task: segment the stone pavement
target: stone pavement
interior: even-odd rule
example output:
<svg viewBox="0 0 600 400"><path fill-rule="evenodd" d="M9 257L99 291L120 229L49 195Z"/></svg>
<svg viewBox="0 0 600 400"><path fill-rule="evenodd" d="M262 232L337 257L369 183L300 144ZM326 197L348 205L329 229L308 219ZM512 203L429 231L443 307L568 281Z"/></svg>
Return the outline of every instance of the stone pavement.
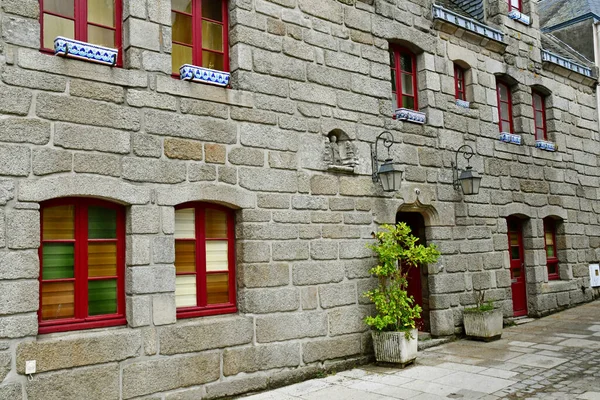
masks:
<svg viewBox="0 0 600 400"><path fill-rule="evenodd" d="M451 399L479 399L483 400L502 399L565 399L600 400L600 301L596 301L557 314L505 329L501 340L489 343L462 340L421 351L415 364L404 369L386 368L370 365L247 397L243 400L295 400L299 399L356 400L403 399L420 400Z"/></svg>

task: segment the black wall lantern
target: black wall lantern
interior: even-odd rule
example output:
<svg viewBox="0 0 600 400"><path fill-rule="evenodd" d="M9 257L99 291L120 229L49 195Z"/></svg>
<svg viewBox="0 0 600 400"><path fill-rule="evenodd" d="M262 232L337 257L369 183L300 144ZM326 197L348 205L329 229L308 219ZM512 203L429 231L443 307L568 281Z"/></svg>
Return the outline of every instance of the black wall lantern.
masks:
<svg viewBox="0 0 600 400"><path fill-rule="evenodd" d="M463 195L475 195L479 193L481 178L476 171L473 171L470 165L470 160L474 154L474 151L472 147L468 145L463 145L456 150L455 161L451 163L453 171L453 185L456 191L462 188ZM463 156L467 161L466 169L459 172L458 161L458 156L461 151Z"/></svg>
<svg viewBox="0 0 600 400"><path fill-rule="evenodd" d="M390 148L394 143L392 134L388 131L383 131L377 138L375 144L371 144L372 164L372 176L373 182L380 182L384 192L394 192L399 190L401 186L402 176L403 170L398 164L393 162L393 160L390 156ZM384 163L380 167L378 159L378 144L380 140L383 141L383 145L387 148L387 157Z"/></svg>

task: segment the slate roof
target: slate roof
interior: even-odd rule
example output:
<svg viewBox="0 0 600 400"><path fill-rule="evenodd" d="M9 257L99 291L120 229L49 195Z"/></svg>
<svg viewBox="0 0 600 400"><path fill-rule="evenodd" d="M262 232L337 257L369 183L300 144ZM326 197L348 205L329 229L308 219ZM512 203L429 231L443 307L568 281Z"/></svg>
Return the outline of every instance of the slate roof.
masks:
<svg viewBox="0 0 600 400"><path fill-rule="evenodd" d="M578 52L567 44L562 41L553 35L549 33L541 33L541 40L542 48L562 57L568 60L582 65L589 68L594 68L594 63Z"/></svg>
<svg viewBox="0 0 600 400"><path fill-rule="evenodd" d="M600 19L600 0L544 0L538 3L538 8L540 19L540 27L544 30L548 31L555 27L562 25L580 21L589 18L596 18Z"/></svg>
<svg viewBox="0 0 600 400"><path fill-rule="evenodd" d="M484 16L484 11L483 0L436 0L435 3L442 6L447 9L463 16L474 19L478 21L483 22Z"/></svg>

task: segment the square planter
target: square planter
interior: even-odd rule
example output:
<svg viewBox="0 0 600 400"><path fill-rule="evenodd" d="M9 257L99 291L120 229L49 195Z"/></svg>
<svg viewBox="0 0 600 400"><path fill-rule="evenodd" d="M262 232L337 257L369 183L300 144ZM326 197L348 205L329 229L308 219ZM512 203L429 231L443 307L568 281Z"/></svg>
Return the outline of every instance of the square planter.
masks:
<svg viewBox="0 0 600 400"><path fill-rule="evenodd" d="M463 316L465 332L466 336L478 340L491 341L496 340L501 338L503 326L503 313L501 309L496 309L488 311L464 311Z"/></svg>
<svg viewBox="0 0 600 400"><path fill-rule="evenodd" d="M224 87L228 85L230 80L230 73L206 68L187 64L185 64L180 67L180 79L194 82L203 83Z"/></svg>
<svg viewBox="0 0 600 400"><path fill-rule="evenodd" d="M389 332L371 331L376 360L383 363L389 363L400 364L403 366L413 362L417 357L418 343L418 331L414 329L410 331L410 337L406 339L406 332Z"/></svg>
<svg viewBox="0 0 600 400"><path fill-rule="evenodd" d="M117 64L118 51L117 49L105 47L59 36L54 39L54 47L55 55L103 64L113 66Z"/></svg>

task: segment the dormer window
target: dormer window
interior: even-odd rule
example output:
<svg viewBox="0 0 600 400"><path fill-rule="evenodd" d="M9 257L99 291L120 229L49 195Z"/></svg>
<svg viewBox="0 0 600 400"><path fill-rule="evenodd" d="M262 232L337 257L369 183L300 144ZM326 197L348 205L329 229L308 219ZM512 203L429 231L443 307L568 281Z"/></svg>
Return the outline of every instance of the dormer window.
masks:
<svg viewBox="0 0 600 400"><path fill-rule="evenodd" d="M522 0L507 0L507 1L509 5L509 12L515 10L522 12L523 9L522 4Z"/></svg>

